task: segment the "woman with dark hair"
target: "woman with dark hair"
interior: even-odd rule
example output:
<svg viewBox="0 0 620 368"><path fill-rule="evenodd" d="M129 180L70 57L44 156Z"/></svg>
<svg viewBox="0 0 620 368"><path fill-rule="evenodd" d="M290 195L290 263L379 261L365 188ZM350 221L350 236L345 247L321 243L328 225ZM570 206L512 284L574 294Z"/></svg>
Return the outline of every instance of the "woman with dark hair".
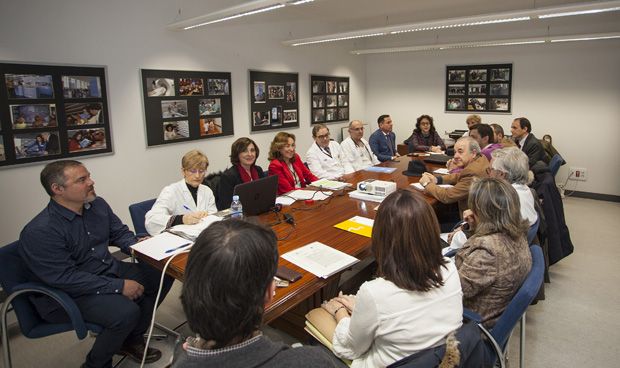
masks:
<svg viewBox="0 0 620 368"><path fill-rule="evenodd" d="M484 178L473 182L469 194L469 209L464 212L464 219L468 222L473 234L455 256L463 292L463 305L481 315L483 324L488 327L492 326L504 310L530 270L532 261L526 238L529 223L521 217L519 196L516 191L507 181L497 178Z"/></svg>
<svg viewBox="0 0 620 368"><path fill-rule="evenodd" d="M265 174L260 166L256 165L256 161L259 156L259 148L251 138L243 137L236 140L231 146L230 161L232 166L226 170L221 174L218 189L217 207L219 211L230 207L235 186L239 184L246 183L264 177Z"/></svg>
<svg viewBox="0 0 620 368"><path fill-rule="evenodd" d="M270 147L269 158L270 162L269 169L269 175L278 175L278 195L283 194L298 188L302 188L314 181L319 180L304 164L300 157L295 151L295 135L287 132L280 132L275 135Z"/></svg>
<svg viewBox="0 0 620 368"><path fill-rule="evenodd" d="M417 118L416 127L410 137L404 141L404 144L408 145L410 153L418 151L427 152L427 151L436 152L446 151L446 147L444 142L435 129L432 116L427 115L422 115Z"/></svg>
<svg viewBox="0 0 620 368"><path fill-rule="evenodd" d="M421 195L407 190L399 190L389 195L380 205L373 227L371 247L377 262L377 278L362 285L355 297L339 296L322 305L338 322L332 341L335 354L339 357L353 360L352 367L384 367L400 359L425 349L443 344L447 335L462 325L462 294L458 275L454 262L442 256L439 232L439 224L432 208Z"/></svg>

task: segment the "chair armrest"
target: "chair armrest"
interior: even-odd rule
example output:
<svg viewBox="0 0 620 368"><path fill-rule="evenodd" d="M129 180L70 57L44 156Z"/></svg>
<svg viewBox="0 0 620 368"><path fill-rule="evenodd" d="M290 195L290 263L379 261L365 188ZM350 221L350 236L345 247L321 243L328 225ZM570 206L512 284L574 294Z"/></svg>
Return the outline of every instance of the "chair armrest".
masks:
<svg viewBox="0 0 620 368"><path fill-rule="evenodd" d="M455 256L458 250L459 249L451 249L451 250L447 252L444 256L445 257L451 258Z"/></svg>
<svg viewBox="0 0 620 368"><path fill-rule="evenodd" d="M80 311L72 298L68 294L61 290L54 288L35 282L30 282L26 283L20 284L13 288L13 293L9 296L10 300L19 295L32 294L41 294L49 296L57 302L65 311L69 317L72 325L79 339L86 337L88 330L82 316Z"/></svg>
<svg viewBox="0 0 620 368"><path fill-rule="evenodd" d="M463 311L463 318L474 322L478 324L480 324L482 320L482 317L477 313L468 309L464 308Z"/></svg>

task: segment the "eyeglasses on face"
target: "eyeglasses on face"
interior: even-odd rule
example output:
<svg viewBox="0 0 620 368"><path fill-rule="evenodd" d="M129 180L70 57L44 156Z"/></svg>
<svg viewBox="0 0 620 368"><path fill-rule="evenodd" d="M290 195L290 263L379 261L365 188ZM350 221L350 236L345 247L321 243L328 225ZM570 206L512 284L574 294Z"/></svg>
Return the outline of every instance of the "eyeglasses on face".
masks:
<svg viewBox="0 0 620 368"><path fill-rule="evenodd" d="M206 170L202 169L185 169L185 171L193 175L197 175L196 174L200 175L204 175L206 172Z"/></svg>

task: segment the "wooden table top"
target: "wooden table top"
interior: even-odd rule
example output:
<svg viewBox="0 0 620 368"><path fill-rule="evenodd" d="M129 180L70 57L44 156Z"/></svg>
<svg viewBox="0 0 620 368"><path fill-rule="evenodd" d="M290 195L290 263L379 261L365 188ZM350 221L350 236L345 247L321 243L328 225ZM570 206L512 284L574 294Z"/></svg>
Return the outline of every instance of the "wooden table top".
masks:
<svg viewBox="0 0 620 368"><path fill-rule="evenodd" d="M278 242L278 250L280 255L315 241L319 241L334 248L360 259L370 256L370 238L348 232L333 226L354 216L361 216L374 219L378 203L350 198L346 189L334 193L331 198L324 201L316 201L309 206L303 201L297 201L293 205L283 207L282 213L288 213L294 216L296 227L283 222L272 227L279 239L286 237L286 239ZM321 279L281 258L278 263L303 274L301 279L284 288L278 288L271 304L265 310L264 320L267 324L326 286L330 279ZM403 176L402 171L406 170L411 157L403 156L396 162L386 162L379 165L385 167L395 167L396 171L389 174L364 171L359 171L345 176L343 180L354 185L363 180L374 179L396 182L398 188L409 188L413 191L421 193L408 185L419 181L419 177ZM174 277L182 281L188 254L182 254L172 261L167 272ZM162 270L166 260L156 261L141 254L136 254L139 259L148 263ZM268 213L257 217L260 222L267 225L277 221L276 213ZM431 205L437 204L434 197L424 196ZM429 171L440 166L427 164Z"/></svg>

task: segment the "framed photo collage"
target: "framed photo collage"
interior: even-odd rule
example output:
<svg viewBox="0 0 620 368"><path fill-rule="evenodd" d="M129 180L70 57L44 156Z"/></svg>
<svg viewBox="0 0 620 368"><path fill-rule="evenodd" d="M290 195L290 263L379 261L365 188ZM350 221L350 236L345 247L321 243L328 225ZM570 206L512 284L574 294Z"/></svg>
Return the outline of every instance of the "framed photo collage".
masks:
<svg viewBox="0 0 620 368"><path fill-rule="evenodd" d="M512 74L512 64L495 64L487 65L447 66L446 71L446 93L445 108L446 112L453 111L498 112L505 113L511 112Z"/></svg>
<svg viewBox="0 0 620 368"><path fill-rule="evenodd" d="M14 64L0 63L0 166L5 166L112 152L112 146L108 108L105 69L101 67L82 67L50 65Z"/></svg>
<svg viewBox="0 0 620 368"><path fill-rule="evenodd" d="M310 75L311 89L311 124L336 122L349 120L349 77L344 77Z"/></svg>
<svg viewBox="0 0 620 368"><path fill-rule="evenodd" d="M223 136L234 135L232 104L231 77L230 72L211 72L159 70L141 69L147 138L147 145L151 146Z"/></svg>
<svg viewBox="0 0 620 368"><path fill-rule="evenodd" d="M299 110L298 91L298 73L292 73L268 72L251 70L249 71L250 111L250 124L252 132L268 130L281 129L295 127L299 127L299 123L298 114Z"/></svg>

